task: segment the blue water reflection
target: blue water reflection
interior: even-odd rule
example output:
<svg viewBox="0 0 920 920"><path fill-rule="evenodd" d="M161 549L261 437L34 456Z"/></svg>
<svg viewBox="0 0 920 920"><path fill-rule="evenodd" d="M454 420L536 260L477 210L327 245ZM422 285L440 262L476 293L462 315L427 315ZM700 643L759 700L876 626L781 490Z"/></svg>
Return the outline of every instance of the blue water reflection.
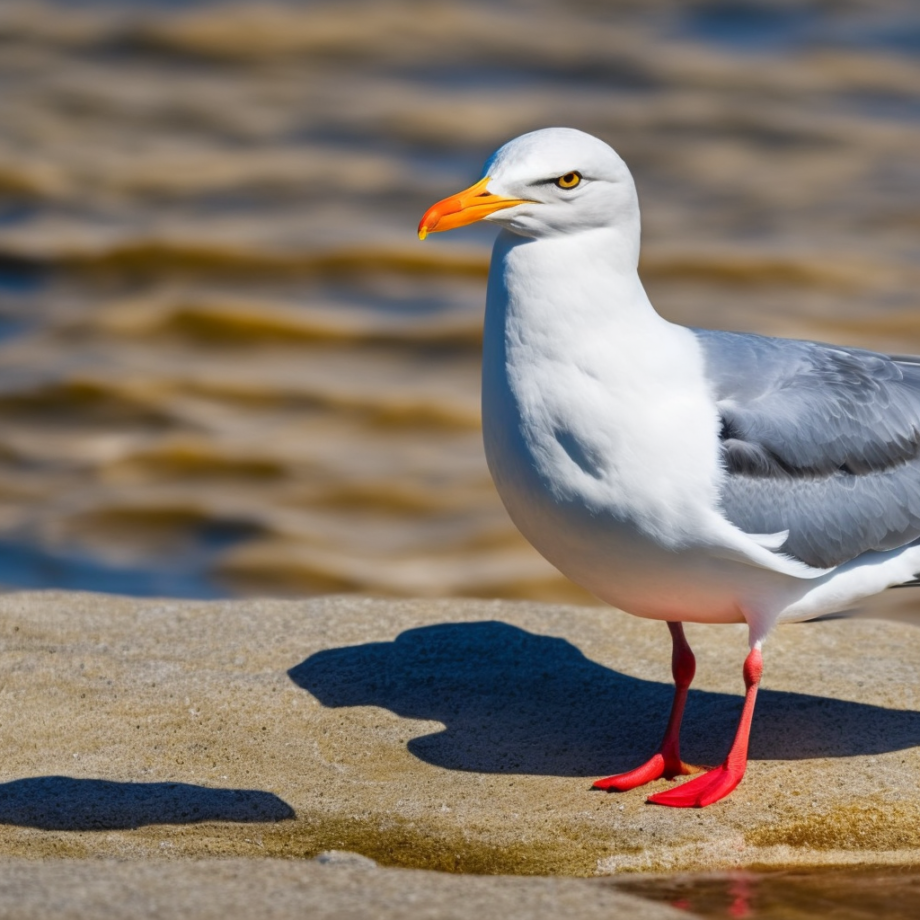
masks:
<svg viewBox="0 0 920 920"><path fill-rule="evenodd" d="M120 594L142 597L178 597L192 599L213 599L230 596L231 592L210 576L198 559L190 560L184 564L173 561L140 565L115 565L79 552L55 551L24 542L8 540L0 540L0 585L7 590L53 588Z"/></svg>

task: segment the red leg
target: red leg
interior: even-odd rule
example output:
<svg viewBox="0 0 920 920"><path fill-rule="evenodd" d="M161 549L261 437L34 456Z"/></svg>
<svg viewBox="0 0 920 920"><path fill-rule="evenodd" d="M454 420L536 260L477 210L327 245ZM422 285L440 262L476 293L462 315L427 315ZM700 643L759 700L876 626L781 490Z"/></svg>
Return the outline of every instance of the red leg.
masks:
<svg viewBox="0 0 920 920"><path fill-rule="evenodd" d="M688 690L695 673L695 658L685 637L681 622L667 622L672 638L672 672L675 683L675 691L669 720L659 752L643 765L628 772L597 780L593 785L597 789L623 791L637 787L664 776L669 779L676 776L699 772L698 768L682 763L679 753L679 733Z"/></svg>
<svg viewBox="0 0 920 920"><path fill-rule="evenodd" d="M746 658L743 671L746 688L745 700L735 739L723 764L699 777L675 788L649 796L648 802L675 807L705 807L725 797L735 789L743 777L746 770L749 735L757 692L763 669L760 647L754 647Z"/></svg>

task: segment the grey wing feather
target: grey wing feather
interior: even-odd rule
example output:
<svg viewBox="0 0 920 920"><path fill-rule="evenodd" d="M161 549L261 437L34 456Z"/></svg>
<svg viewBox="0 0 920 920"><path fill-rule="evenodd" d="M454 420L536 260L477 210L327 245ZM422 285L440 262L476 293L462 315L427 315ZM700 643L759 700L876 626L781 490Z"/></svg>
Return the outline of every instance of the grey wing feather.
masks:
<svg viewBox="0 0 920 920"><path fill-rule="evenodd" d="M720 499L724 515L747 533L790 532L780 550L816 567L832 567L871 550L891 550L920 538L920 358L887 355L812 342L776 339L746 334L693 330L702 346L707 371L722 422L722 458L727 472Z"/></svg>

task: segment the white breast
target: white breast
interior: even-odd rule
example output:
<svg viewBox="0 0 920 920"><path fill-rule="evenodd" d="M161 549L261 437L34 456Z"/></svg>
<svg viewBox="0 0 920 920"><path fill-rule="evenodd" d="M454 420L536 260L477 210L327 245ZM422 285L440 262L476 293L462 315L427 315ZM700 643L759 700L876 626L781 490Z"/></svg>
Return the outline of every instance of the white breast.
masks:
<svg viewBox="0 0 920 920"><path fill-rule="evenodd" d="M486 457L499 492L514 522L534 546L564 573L611 602L627 607L633 593L650 598L649 583L682 569L674 554L691 560L716 506L720 477L718 417L706 385L701 351L692 332L661 320L648 302L636 274L578 272L578 262L584 257L582 237L524 241L505 233L496 244L490 278L485 325L483 379L483 422Z"/></svg>
<svg viewBox="0 0 920 920"><path fill-rule="evenodd" d="M570 267L560 280L551 263L571 265L572 240L564 237L521 244L501 238L490 279L485 326L483 414L487 452L501 479L510 463L517 473L536 478L554 502L583 504L592 514L606 514L645 530L657 540L679 547L687 538L685 523L715 505L722 471L719 463L718 416L706 384L702 355L693 333L659 318L648 302L637 276L600 275L596 270L586 277Z"/></svg>

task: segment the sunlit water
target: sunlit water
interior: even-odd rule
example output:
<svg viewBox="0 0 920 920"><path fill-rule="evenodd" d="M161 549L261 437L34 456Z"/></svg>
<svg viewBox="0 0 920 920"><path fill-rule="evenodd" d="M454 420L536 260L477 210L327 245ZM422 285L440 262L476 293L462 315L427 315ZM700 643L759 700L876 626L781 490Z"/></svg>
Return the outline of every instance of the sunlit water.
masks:
<svg viewBox="0 0 920 920"><path fill-rule="evenodd" d="M617 886L627 891L671 906L708 920L880 920L915 920L920 900L920 873L917 869L894 868L849 868L828 870L796 870L759 873L739 871L735 872L617 881Z"/></svg>
<svg viewBox="0 0 920 920"><path fill-rule="evenodd" d="M586 599L529 549L510 525L491 486L479 443L479 338L487 254L495 229L481 226L418 243L414 227L427 204L475 180L485 155L507 138L540 126L565 123L599 134L618 148L635 172L644 214L643 276L660 311L681 322L829 339L900 351L920 351L920 63L920 15L910 2L802 3L570 2L424 3L402 0L340 3L8 2L0 5L0 534L5 549L0 578L8 586L52 585L157 594L310 593L329 590Z"/></svg>
<svg viewBox="0 0 920 920"><path fill-rule="evenodd" d="M469 183L492 147L523 131L547 124L573 124L608 138L630 162L639 184L645 223L644 278L660 310L677 321L833 339L902 351L920 350L917 316L920 164L920 20L911 4L863 2L839 10L803 4L569 3L425 4L379 0L344 4L5 3L0 11L0 536L8 548L0 572L3 583L190 595L354 589L404 594L471 594L558 598L581 597L525 545L509 524L488 480L478 433L478 339L490 227L417 243L413 228L427 203Z"/></svg>

